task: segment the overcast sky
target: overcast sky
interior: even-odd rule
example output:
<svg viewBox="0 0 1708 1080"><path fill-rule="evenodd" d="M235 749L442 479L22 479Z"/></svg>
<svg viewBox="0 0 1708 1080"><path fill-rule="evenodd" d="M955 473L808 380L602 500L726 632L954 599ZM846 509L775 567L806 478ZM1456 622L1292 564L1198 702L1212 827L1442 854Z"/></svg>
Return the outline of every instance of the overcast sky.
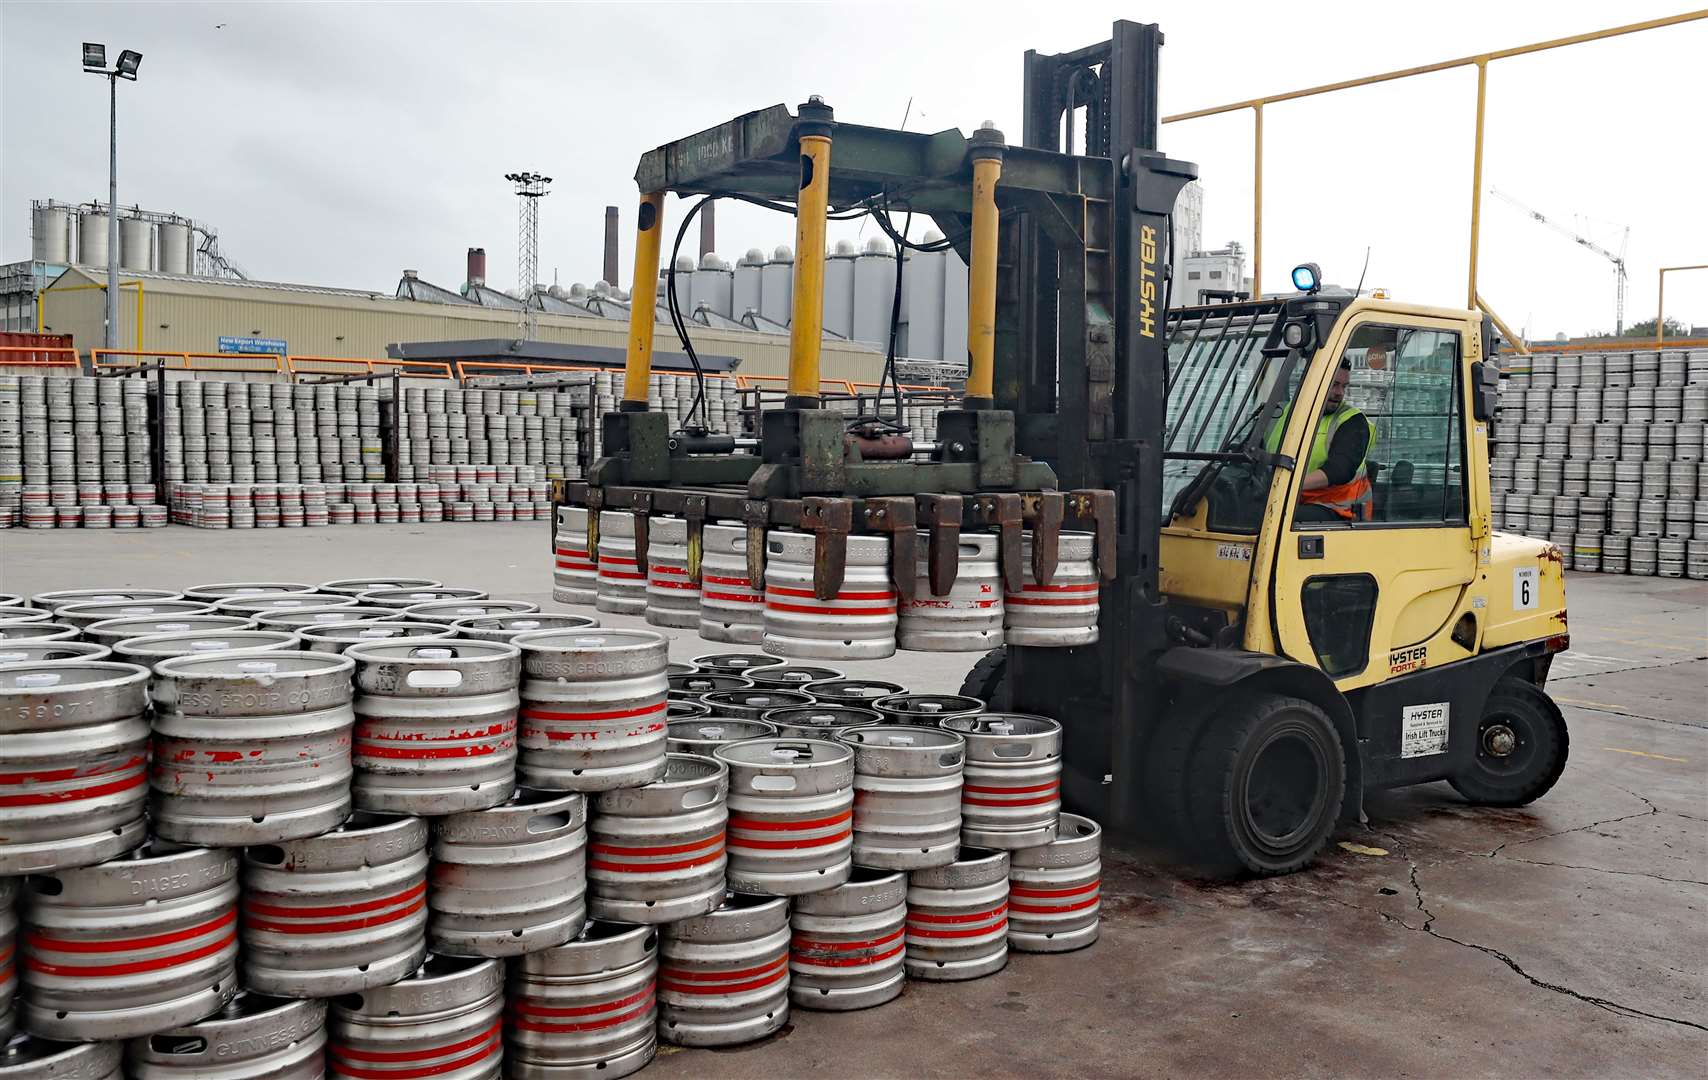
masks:
<svg viewBox="0 0 1708 1080"><path fill-rule="evenodd" d="M79 71L80 41L144 52L140 81L120 86L120 203L180 212L217 227L225 253L254 278L392 290L403 267L453 288L462 282L466 247L485 246L493 285L515 284L515 199L502 174L528 168L556 178L542 209L541 278L569 283L598 277L604 205L623 207L623 285L629 284L634 165L642 151L754 109L820 93L846 121L895 126L912 100L909 130L972 129L989 119L1020 141L1021 53L1067 51L1105 38L1115 17L1155 19L1165 31L1161 104L1166 114L1664 15L1684 6L1643 0L1339 5L1176 2L739 4L41 4L0 2L0 261L29 257L28 200L106 198L106 84ZM1499 62L1490 67L1485 186L1500 189L1617 251L1629 225L1629 323L1653 316L1657 266L1708 262L1708 143L1702 132L1708 21ZM1266 109L1264 288L1281 288L1294 261L1317 260L1330 280L1352 283L1370 246L1368 283L1424 303L1463 304L1467 261L1474 68L1284 104ZM1613 267L1498 201L1485 198L1481 292L1509 322L1543 336L1612 328ZM1165 125L1161 149L1200 164L1206 195L1206 244L1251 239L1251 114ZM720 253L792 242L792 222L772 213L720 204ZM1708 324L1708 271L1668 276L1668 313Z"/></svg>

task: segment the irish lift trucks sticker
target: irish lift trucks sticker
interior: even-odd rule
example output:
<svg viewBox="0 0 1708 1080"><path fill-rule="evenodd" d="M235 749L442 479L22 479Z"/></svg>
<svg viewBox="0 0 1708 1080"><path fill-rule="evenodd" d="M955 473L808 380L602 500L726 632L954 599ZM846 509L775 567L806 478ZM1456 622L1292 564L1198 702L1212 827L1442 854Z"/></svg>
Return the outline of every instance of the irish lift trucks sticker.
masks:
<svg viewBox="0 0 1708 1080"><path fill-rule="evenodd" d="M1401 759L1446 753L1448 744L1448 722L1450 707L1448 702L1406 706L1402 708Z"/></svg>

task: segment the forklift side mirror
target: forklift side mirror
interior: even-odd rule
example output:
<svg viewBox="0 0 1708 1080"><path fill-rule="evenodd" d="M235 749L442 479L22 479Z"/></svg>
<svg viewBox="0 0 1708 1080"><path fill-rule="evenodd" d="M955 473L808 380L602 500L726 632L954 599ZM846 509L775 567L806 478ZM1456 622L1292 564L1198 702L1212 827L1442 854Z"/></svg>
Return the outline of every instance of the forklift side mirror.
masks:
<svg viewBox="0 0 1708 1080"><path fill-rule="evenodd" d="M1492 361L1477 361L1472 364L1473 390L1473 416L1476 421L1492 422L1498 405L1501 372Z"/></svg>

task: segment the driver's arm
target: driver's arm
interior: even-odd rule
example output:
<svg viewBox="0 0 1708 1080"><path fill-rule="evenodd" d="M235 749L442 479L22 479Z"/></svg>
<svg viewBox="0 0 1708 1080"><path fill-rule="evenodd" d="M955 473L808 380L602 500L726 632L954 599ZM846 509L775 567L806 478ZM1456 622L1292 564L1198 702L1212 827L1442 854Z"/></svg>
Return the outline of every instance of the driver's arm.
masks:
<svg viewBox="0 0 1708 1080"><path fill-rule="evenodd" d="M1349 482L1357 471L1358 465L1366 455L1370 433L1369 426L1359 415L1357 422L1343 423L1337 430L1322 468L1308 472L1302 483L1302 490L1315 490Z"/></svg>

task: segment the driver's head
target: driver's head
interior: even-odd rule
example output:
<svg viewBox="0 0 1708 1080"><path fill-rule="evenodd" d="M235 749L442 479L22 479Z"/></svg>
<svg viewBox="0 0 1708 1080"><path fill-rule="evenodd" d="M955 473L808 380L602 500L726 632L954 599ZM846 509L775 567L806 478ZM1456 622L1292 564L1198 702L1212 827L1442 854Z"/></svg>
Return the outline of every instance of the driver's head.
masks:
<svg viewBox="0 0 1708 1080"><path fill-rule="evenodd" d="M1325 415L1332 414L1340 408L1344 401L1350 380L1351 372L1350 361L1343 360L1335 372L1325 403L1323 411Z"/></svg>

